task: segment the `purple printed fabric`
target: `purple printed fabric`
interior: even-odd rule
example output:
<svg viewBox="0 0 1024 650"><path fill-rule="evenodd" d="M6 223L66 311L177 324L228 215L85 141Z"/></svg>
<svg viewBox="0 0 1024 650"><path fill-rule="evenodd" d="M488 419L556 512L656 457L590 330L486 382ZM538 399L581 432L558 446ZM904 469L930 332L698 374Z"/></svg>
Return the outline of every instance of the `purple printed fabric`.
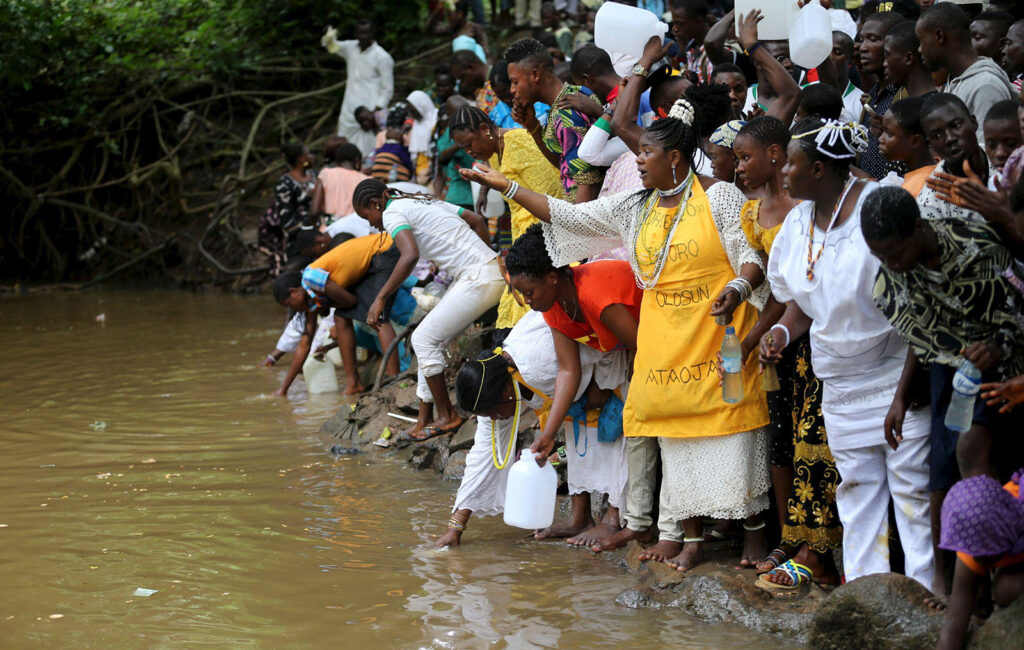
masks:
<svg viewBox="0 0 1024 650"><path fill-rule="evenodd" d="M985 557L1024 553L1024 503L989 476L975 476L958 482L950 489L942 506L941 519L942 532L939 547L946 550L961 552L974 557ZM1013 479L1019 486L1022 470L1014 475Z"/></svg>

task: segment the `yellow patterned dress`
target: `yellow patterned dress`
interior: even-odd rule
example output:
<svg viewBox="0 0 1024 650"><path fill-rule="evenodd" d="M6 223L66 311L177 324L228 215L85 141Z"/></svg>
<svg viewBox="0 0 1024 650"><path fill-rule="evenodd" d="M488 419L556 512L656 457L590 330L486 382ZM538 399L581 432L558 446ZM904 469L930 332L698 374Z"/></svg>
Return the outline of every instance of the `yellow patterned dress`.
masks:
<svg viewBox="0 0 1024 650"><path fill-rule="evenodd" d="M495 154L488 163L491 167L498 170L506 177L533 191L557 198L562 198L563 193L558 170L552 165L538 148L534 140L525 129L513 129L503 132L504 149L501 162ZM501 297L496 324L496 328L512 328L524 314L528 312L530 308L517 301L509 286ZM511 236L513 242L521 236L529 226L539 221L527 210L514 201L508 201L511 217Z"/></svg>
<svg viewBox="0 0 1024 650"><path fill-rule="evenodd" d="M793 465L794 479L788 499L781 544L798 547L805 542L811 550L823 553L841 545L842 533L835 502L836 489L839 478L830 450L821 409L822 385L815 375L810 362L811 351L809 337L806 333L786 348L778 370L782 390L768 393L768 405L771 422L769 458L773 466ZM745 202L740 215L741 225L752 248L770 254L775 237L781 228L782 222L771 228L763 228L758 222L760 198Z"/></svg>

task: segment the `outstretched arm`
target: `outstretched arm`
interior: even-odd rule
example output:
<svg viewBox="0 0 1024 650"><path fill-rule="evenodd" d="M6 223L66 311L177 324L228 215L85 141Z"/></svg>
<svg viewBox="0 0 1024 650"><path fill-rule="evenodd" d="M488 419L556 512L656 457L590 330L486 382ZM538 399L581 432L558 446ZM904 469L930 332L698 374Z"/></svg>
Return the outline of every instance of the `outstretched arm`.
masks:
<svg viewBox="0 0 1024 650"><path fill-rule="evenodd" d="M464 179L478 183L483 186L503 193L509 186L510 181L501 173L488 167L482 163L478 163L471 168L465 168L458 170ZM540 194L520 185L513 198L518 203L525 208L534 216L543 222L550 223L551 216L546 195Z"/></svg>

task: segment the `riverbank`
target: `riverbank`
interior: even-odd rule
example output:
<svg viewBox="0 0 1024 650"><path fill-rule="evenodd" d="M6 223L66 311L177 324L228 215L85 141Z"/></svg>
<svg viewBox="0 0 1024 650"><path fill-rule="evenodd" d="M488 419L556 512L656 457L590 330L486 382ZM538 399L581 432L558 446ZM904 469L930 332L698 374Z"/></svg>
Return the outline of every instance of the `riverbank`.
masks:
<svg viewBox="0 0 1024 650"><path fill-rule="evenodd" d="M916 582L899 574L870 575L837 588L807 585L793 591L767 592L755 586L754 571L737 568L738 550L728 541L707 544L706 561L685 575L664 564L638 561L641 546L635 543L611 554L639 583L613 597L618 605L634 609L678 609L706 623L738 624L758 633L776 636L793 643L834 650L853 650L867 647L897 650L934 649L944 616L923 604L929 592ZM411 425L391 414L416 417L415 373L407 373L379 391L362 395L357 402L342 407L320 430L331 441L334 454L371 454L421 470L434 472L453 482L452 495L465 467L465 457L473 443L476 423L472 417L455 433L420 443L398 441L399 432ZM1017 646L1024 637L1024 601L1019 600L1010 609L996 613L986 621L975 620L969 648L996 650ZM476 336L468 336L453 344L463 357L471 357L481 348ZM536 420L532 413L523 418L520 446L528 446L536 432ZM565 511L569 500L562 498L559 505ZM384 436L385 448L373 444ZM560 471L560 484L564 484L564 465Z"/></svg>

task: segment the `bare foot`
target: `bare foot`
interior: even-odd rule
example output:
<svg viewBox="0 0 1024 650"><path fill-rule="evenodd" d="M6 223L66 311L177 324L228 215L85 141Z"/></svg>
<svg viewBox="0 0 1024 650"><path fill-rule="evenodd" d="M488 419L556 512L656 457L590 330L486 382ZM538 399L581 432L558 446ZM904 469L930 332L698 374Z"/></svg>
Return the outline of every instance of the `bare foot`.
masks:
<svg viewBox="0 0 1024 650"><path fill-rule="evenodd" d="M362 393L367 389L360 383L353 385L347 385L343 393L345 395L356 395Z"/></svg>
<svg viewBox="0 0 1024 650"><path fill-rule="evenodd" d="M933 596L935 595L924 598L924 604L931 609L938 611L942 611L946 609L948 604L948 596Z"/></svg>
<svg viewBox="0 0 1024 650"><path fill-rule="evenodd" d="M649 540L652 534L650 529L642 531L635 531L626 527L606 538L597 542L591 546L591 550L595 552L600 552L620 548L625 546L631 541L645 542Z"/></svg>
<svg viewBox="0 0 1024 650"><path fill-rule="evenodd" d="M765 533L764 527L754 531L744 530L744 544L740 563L740 567L746 569L751 569L756 567L760 559L765 557L767 552Z"/></svg>
<svg viewBox="0 0 1024 650"><path fill-rule="evenodd" d="M764 560L758 562L755 568L757 574L762 574L772 570L783 563L790 558L791 549L787 549L780 546L767 555Z"/></svg>
<svg viewBox="0 0 1024 650"><path fill-rule="evenodd" d="M592 519L588 518L580 522L573 519L564 520L545 529L535 532L534 538L538 540L543 539L572 537L593 526L594 523Z"/></svg>
<svg viewBox="0 0 1024 650"><path fill-rule="evenodd" d="M586 530L578 535L567 540L568 543L574 546L592 546L613 535L620 530L617 526L604 522Z"/></svg>
<svg viewBox="0 0 1024 650"><path fill-rule="evenodd" d="M441 548L446 547L453 548L460 545L462 532L455 529L449 528L444 535L436 540L433 545L436 548Z"/></svg>
<svg viewBox="0 0 1024 650"><path fill-rule="evenodd" d="M683 545L682 550L678 555L669 559L665 560L665 563L681 572L685 572L697 566L703 560L703 544L698 542L691 542Z"/></svg>
<svg viewBox="0 0 1024 650"><path fill-rule="evenodd" d="M663 562L677 555L682 547L680 542L668 540L662 540L653 546L645 550L640 554L639 559L641 561L653 560Z"/></svg>

